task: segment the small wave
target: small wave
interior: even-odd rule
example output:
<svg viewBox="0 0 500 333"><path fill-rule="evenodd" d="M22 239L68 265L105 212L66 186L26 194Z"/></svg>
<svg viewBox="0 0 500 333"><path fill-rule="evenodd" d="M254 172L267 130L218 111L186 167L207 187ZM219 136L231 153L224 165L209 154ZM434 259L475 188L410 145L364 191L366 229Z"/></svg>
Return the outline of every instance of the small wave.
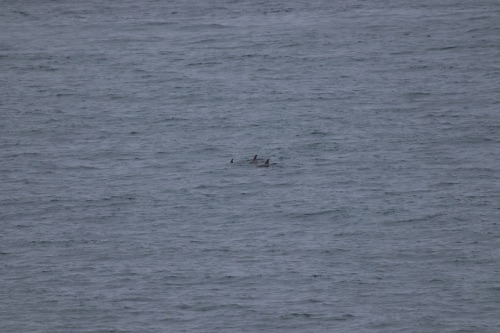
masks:
<svg viewBox="0 0 500 333"><path fill-rule="evenodd" d="M223 29L230 28L230 26L228 26L220 24L199 24L197 25L190 25L182 27L181 26L181 30L192 31L204 31L214 29Z"/></svg>
<svg viewBox="0 0 500 333"><path fill-rule="evenodd" d="M176 24L174 23L176 22L166 21L148 21L150 22L146 22L145 25L150 26L168 26Z"/></svg>
<svg viewBox="0 0 500 333"><path fill-rule="evenodd" d="M384 222L384 224L390 224L388 225L395 224L403 224L408 223L419 222L430 221L443 216L446 214L441 213L437 213L435 214L431 214L413 218L405 219L401 219L389 221Z"/></svg>
<svg viewBox="0 0 500 333"><path fill-rule="evenodd" d="M281 318L284 319L291 319L299 317L306 318L312 318L313 316L312 314L306 313L292 313L290 314L282 315Z"/></svg>
<svg viewBox="0 0 500 333"><path fill-rule="evenodd" d="M444 51L456 49L459 47L457 46L444 46L446 47L433 48L429 48L428 51Z"/></svg>
<svg viewBox="0 0 500 333"><path fill-rule="evenodd" d="M27 17L32 16L28 13L23 11L14 11L14 13L22 16Z"/></svg>
<svg viewBox="0 0 500 333"><path fill-rule="evenodd" d="M210 66L223 64L219 62L198 62L196 63L190 63L185 66Z"/></svg>

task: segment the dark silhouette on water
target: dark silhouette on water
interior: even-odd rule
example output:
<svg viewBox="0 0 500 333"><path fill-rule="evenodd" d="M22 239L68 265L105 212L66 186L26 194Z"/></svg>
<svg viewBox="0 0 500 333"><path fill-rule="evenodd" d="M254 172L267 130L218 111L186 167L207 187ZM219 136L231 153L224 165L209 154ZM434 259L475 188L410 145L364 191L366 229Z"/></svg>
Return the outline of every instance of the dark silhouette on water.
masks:
<svg viewBox="0 0 500 333"><path fill-rule="evenodd" d="M250 160L249 164L256 164L263 160L264 159L257 159L258 155L254 155L253 159L251 160ZM269 164L270 159L267 159L263 164L255 165L258 167L270 167L270 162ZM230 164L234 164L236 163L233 158L232 160L231 158L230 163Z"/></svg>
<svg viewBox="0 0 500 333"><path fill-rule="evenodd" d="M269 167L269 159L267 159L265 163L257 166L258 167Z"/></svg>

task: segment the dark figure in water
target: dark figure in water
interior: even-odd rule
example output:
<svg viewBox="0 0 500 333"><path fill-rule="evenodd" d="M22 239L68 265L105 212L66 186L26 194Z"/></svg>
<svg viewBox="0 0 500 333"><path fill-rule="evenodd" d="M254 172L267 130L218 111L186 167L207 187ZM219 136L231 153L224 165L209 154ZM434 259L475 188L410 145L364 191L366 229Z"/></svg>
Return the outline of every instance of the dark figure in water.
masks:
<svg viewBox="0 0 500 333"><path fill-rule="evenodd" d="M233 159L231 159L230 163L234 163Z"/></svg>
<svg viewBox="0 0 500 333"><path fill-rule="evenodd" d="M265 163L257 166L258 167L269 167L269 159L267 159Z"/></svg>
<svg viewBox="0 0 500 333"><path fill-rule="evenodd" d="M253 163L251 164L256 163L258 162L257 157L257 155L253 156L255 157L248 163Z"/></svg>

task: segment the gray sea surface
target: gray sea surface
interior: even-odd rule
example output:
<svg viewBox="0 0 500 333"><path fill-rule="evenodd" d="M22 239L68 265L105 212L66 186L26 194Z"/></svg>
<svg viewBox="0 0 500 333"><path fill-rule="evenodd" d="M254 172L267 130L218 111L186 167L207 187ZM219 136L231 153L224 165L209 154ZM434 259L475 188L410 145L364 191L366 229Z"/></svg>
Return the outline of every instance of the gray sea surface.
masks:
<svg viewBox="0 0 500 333"><path fill-rule="evenodd" d="M0 333L202 332L207 333L264 332L268 333L319 332L385 333L389 332L500 333L500 2L496 0L393 1L283 0L146 1L0 0ZM270 158L270 168L248 163L257 153L260 164Z"/></svg>

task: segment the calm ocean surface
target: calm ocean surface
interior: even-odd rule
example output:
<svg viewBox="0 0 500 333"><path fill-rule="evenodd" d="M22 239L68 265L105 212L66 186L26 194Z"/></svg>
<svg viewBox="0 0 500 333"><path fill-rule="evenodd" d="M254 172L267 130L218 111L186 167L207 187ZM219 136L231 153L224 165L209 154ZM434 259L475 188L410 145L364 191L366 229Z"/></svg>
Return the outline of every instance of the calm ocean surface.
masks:
<svg viewBox="0 0 500 333"><path fill-rule="evenodd" d="M0 333L188 332L193 333L427 332L500 333L500 1L292 0L136 1L0 0ZM256 154L272 165L261 169L247 162Z"/></svg>

